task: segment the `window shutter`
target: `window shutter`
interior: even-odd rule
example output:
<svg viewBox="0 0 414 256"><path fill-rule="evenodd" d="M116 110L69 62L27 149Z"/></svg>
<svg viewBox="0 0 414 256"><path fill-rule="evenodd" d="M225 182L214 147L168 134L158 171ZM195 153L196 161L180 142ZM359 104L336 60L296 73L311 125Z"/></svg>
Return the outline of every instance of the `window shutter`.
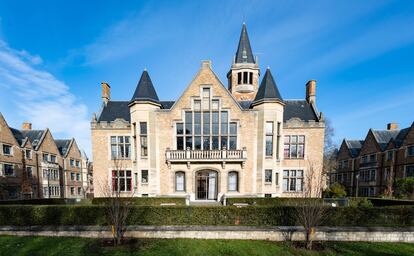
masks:
<svg viewBox="0 0 414 256"><path fill-rule="evenodd" d="M0 176L3 176L3 164L0 163Z"/></svg>

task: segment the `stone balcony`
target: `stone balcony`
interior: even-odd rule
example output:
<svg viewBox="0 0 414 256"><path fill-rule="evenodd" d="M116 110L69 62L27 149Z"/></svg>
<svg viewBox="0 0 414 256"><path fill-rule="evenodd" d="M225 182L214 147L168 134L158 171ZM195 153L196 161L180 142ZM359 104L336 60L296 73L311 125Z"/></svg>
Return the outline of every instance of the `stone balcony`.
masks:
<svg viewBox="0 0 414 256"><path fill-rule="evenodd" d="M171 163L187 163L188 167L192 163L198 163L196 162L205 163L220 163L224 166L226 162L237 162L242 164L244 168L244 164L247 159L247 151L245 147L241 150L225 150L227 149L219 150L175 150L167 149L165 154L167 163L170 168Z"/></svg>

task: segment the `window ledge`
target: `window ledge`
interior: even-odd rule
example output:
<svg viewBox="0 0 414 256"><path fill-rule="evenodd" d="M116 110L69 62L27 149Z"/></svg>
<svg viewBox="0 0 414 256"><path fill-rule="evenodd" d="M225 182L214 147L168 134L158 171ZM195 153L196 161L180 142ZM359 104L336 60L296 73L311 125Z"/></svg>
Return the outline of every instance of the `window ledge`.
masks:
<svg viewBox="0 0 414 256"><path fill-rule="evenodd" d="M267 186L271 186L272 184L272 182L265 182L266 187Z"/></svg>

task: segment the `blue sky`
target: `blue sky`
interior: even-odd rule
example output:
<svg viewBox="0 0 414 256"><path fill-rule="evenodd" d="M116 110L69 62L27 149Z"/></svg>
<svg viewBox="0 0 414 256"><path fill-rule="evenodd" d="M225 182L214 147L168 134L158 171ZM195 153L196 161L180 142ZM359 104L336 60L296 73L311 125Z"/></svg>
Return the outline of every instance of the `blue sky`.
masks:
<svg viewBox="0 0 414 256"><path fill-rule="evenodd" d="M112 100L130 100L143 68L148 70L161 100L173 100L178 98L198 70L201 60L212 59L213 69L226 85L225 76L236 50L242 23L246 22L254 54L258 56L262 70L270 66L283 98L304 98L306 80L317 79L317 106L332 122L335 129L335 140L338 144L343 137L364 138L369 128L383 129L388 122L394 121L405 127L414 122L414 1L337 1L0 1L0 109L10 126L19 127L22 121L32 121L34 128L49 127L56 138L75 137L90 155L90 121L93 113L99 111L101 104L100 81L107 81L112 86Z"/></svg>

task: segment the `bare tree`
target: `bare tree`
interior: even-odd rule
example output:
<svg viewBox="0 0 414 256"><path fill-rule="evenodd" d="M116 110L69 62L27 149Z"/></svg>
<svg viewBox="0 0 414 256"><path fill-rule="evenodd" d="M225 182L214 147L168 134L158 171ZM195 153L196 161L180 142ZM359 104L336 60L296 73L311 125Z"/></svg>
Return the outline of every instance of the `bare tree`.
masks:
<svg viewBox="0 0 414 256"><path fill-rule="evenodd" d="M338 151L337 146L333 141L333 137L335 133L334 129L330 120L326 118L325 121L324 143L323 167L323 174L326 179L324 182L328 180L329 178L329 173L337 171L336 170L336 168L337 164L336 159Z"/></svg>
<svg viewBox="0 0 414 256"><path fill-rule="evenodd" d="M305 232L305 240L307 249L312 249L312 245L314 237L315 227L319 226L323 221L326 216L327 208L323 206L323 202L320 198L322 193L323 184L325 179L321 165L311 161L307 159L306 163L308 168L305 170L303 191L302 195L304 199L297 203L296 208L295 216L300 225L304 226Z"/></svg>
<svg viewBox="0 0 414 256"><path fill-rule="evenodd" d="M115 246L120 244L122 240L127 229L127 219L130 213L133 204L132 197L134 193L132 184L129 183L130 191L124 188L129 185L125 183L130 182L127 180L121 181L125 174L120 177L120 172L126 172L121 159L114 159L112 171L116 176L112 175L111 180L105 179L104 178L103 183L101 179L97 184L105 198L104 203L107 220L111 228L112 233L113 237L113 241Z"/></svg>

